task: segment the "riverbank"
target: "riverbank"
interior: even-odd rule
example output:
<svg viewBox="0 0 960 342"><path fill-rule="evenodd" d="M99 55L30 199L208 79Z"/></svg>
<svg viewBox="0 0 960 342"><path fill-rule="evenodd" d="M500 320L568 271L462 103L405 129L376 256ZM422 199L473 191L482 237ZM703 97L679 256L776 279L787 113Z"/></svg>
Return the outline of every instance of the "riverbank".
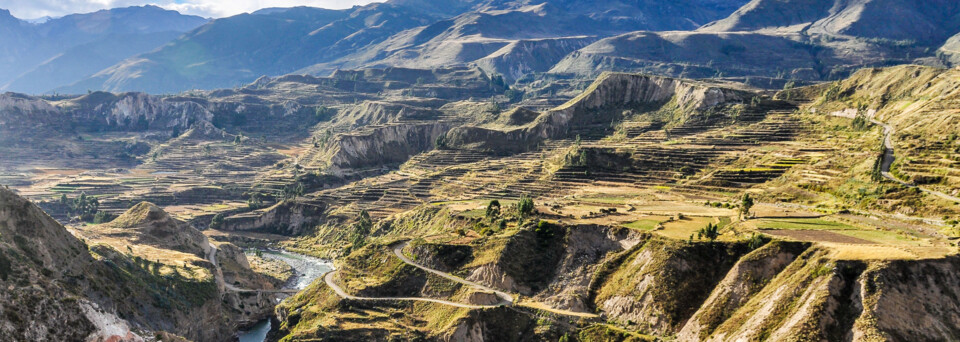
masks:
<svg viewBox="0 0 960 342"><path fill-rule="evenodd" d="M294 275L281 289L303 290L313 282L327 273L333 270L333 265L331 261L326 260L281 250L259 250L259 254L262 258L281 261L289 265L295 270ZM243 330L238 333L238 338L240 342L264 342L272 327L271 319L264 319L257 323L252 327L246 330ZM247 253L254 253L254 250Z"/></svg>

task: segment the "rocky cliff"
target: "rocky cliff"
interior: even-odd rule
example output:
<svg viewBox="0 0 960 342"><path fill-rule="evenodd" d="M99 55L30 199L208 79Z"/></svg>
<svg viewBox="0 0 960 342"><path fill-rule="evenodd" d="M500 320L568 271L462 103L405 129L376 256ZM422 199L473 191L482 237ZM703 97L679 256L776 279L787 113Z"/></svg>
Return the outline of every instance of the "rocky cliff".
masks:
<svg viewBox="0 0 960 342"><path fill-rule="evenodd" d="M469 126L454 128L446 136L449 145L456 148L472 148L500 152L518 152L534 147L542 140L568 138L574 129L607 125L623 117L624 109L641 109L646 112L666 108L690 116L720 105L743 102L749 98L748 92L706 83L664 77L618 73L605 73L579 96L562 105L540 114L532 123L505 131Z"/></svg>
<svg viewBox="0 0 960 342"><path fill-rule="evenodd" d="M334 137L332 145L323 159L327 160L327 171L336 175L342 175L368 168L379 168L384 166L401 164L412 156L430 150L434 148L438 137L446 133L453 124L442 122L432 123L400 123L371 127L359 132L340 134Z"/></svg>

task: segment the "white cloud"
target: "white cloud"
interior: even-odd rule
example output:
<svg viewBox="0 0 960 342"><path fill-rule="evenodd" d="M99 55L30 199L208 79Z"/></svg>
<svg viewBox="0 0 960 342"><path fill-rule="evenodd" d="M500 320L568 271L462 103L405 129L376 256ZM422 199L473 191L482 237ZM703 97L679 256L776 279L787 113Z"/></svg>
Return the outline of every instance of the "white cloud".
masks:
<svg viewBox="0 0 960 342"><path fill-rule="evenodd" d="M148 4L179 11L185 14L190 14L208 17L224 17L271 7L283 7L306 6L336 9L360 5L383 0L0 0L0 8L9 10L16 17L27 19L49 16L55 17L75 13L83 13L112 8L142 5Z"/></svg>

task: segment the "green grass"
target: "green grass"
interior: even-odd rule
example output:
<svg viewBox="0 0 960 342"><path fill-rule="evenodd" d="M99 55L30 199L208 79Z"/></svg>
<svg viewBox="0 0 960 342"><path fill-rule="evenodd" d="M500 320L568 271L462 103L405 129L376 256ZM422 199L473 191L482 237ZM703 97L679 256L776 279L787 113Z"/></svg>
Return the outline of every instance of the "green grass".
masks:
<svg viewBox="0 0 960 342"><path fill-rule="evenodd" d="M894 232L875 230L845 230L838 233L853 237L884 244L901 244L899 245L907 244L919 246L924 245L919 241L914 240L906 236L898 234Z"/></svg>
<svg viewBox="0 0 960 342"><path fill-rule="evenodd" d="M637 230L651 230L655 229L657 225L661 223L661 220L645 219L640 220L624 224L623 225L624 227Z"/></svg>
<svg viewBox="0 0 960 342"><path fill-rule="evenodd" d="M795 230L858 230L859 228L842 223L820 219L812 218L793 218L791 219L763 219L756 223L758 229L772 229Z"/></svg>

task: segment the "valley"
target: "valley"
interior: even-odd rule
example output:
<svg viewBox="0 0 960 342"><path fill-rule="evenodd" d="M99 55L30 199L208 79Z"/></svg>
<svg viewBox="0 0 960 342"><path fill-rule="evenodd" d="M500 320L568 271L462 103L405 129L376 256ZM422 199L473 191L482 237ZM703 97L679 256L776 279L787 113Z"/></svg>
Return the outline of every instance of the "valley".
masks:
<svg viewBox="0 0 960 342"><path fill-rule="evenodd" d="M248 325L259 321L275 296L291 296L278 304L271 334L290 341L311 338L496 339L509 331L548 340L570 335L586 341L601 335L638 334L636 338L727 339L760 334L842 336L880 331L931 337L937 327L888 327L882 292L872 305L842 294L870 274L880 276L893 267L927 264L947 267L956 254L958 205L937 184L916 186L901 165L926 150L880 119L914 114L861 105L866 94L841 90L850 82L885 82L915 72L949 83L955 70L907 66L864 70L847 81L775 92L734 84L621 73L603 74L580 95L552 108L533 98L501 110L494 82L478 70L384 69L331 77L266 80L239 90L259 97L236 98L229 92L196 93L187 98L146 98L152 106L188 108L194 124L173 135L182 119L144 116L146 131L88 132L68 164L45 170L47 155L18 150L17 164L6 164L5 179L88 242L111 247L212 283L222 293L258 301L262 309L246 312ZM335 271L305 277L317 280L283 291L285 266L240 250L265 246L334 260ZM159 135L132 158L90 156L104 146L91 141L139 140ZM253 102L275 120L271 126L218 119L216 108L235 108L243 116ZM877 316L875 325L804 330L779 317L855 322ZM89 96L52 103L42 98L24 98L14 102L80 117L71 103L90 101ZM387 91L354 92L327 85L345 79L372 88L435 74L436 80L412 82ZM78 215L77 197L96 199L96 209L109 223L93 224ZM322 91L306 105L269 107L307 88ZM780 301L806 303L787 312L769 312L761 300L775 294ZM859 311L842 313L822 312L834 301L855 301ZM274 129L307 117L314 125L282 134ZM458 93L481 91L492 97L481 101ZM143 204L127 209L133 201L150 199L164 208ZM173 244L159 228L179 230ZM129 235L134 226L147 235ZM136 118L144 109L126 112Z"/></svg>
<svg viewBox="0 0 960 342"><path fill-rule="evenodd" d="M26 89L0 96L0 342L54 340L94 342L189 341L939 341L960 339L960 73L955 56L960 7L952 1L639 1L392 0L333 10L308 7L274 8L209 20L147 6L54 18L47 24L31 24L0 11L0 48L0 58L16 58L26 73L0 70L2 89ZM138 37L142 44L98 56L61 77L43 78L111 39L114 29ZM96 35L65 24L91 20L106 15ZM63 53L47 45L73 36L80 44ZM45 40L31 49L9 37Z"/></svg>

